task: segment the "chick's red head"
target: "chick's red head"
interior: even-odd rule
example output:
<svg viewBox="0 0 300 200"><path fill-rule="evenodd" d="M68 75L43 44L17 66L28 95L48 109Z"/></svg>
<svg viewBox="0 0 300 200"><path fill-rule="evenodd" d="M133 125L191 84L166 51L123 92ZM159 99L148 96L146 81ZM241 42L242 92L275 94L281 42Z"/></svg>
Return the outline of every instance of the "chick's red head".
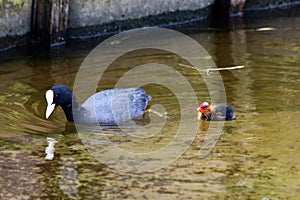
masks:
<svg viewBox="0 0 300 200"><path fill-rule="evenodd" d="M205 113L210 111L210 104L208 102L204 102L200 104L198 108L198 111L202 113Z"/></svg>

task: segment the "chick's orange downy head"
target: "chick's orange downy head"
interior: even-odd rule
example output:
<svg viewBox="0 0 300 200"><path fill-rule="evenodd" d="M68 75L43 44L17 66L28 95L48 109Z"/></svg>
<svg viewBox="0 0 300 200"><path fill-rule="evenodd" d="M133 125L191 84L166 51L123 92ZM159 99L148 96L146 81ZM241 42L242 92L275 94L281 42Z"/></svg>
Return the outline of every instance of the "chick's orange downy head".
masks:
<svg viewBox="0 0 300 200"><path fill-rule="evenodd" d="M208 102L204 102L200 104L198 108L198 111L202 113L206 113L211 112L211 107L209 103Z"/></svg>

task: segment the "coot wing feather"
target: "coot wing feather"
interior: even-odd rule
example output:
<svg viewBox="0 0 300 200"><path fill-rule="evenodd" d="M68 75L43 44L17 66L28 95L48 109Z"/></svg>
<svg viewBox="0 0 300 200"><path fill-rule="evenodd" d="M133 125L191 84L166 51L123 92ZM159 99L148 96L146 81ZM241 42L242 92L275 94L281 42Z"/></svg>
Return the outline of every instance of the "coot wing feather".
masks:
<svg viewBox="0 0 300 200"><path fill-rule="evenodd" d="M86 121L94 123L98 122L101 123L114 123L118 122L125 121L131 118L135 118L141 116L144 112L151 97L146 95L145 91L141 88L117 88L115 89L107 90L97 93L93 95L82 104L82 107L84 111L82 117L83 123Z"/></svg>

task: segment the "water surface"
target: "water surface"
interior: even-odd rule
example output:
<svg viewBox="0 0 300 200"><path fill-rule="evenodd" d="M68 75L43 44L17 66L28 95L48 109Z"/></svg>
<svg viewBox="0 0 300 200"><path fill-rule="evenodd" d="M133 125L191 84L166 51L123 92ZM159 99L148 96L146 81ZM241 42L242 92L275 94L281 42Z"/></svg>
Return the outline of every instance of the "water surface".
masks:
<svg viewBox="0 0 300 200"><path fill-rule="evenodd" d="M80 139L73 124L67 123L63 111L57 108L49 120L45 119L46 103L44 97L45 91L55 84L64 84L72 87L77 72L82 62L93 46L71 45L64 48L54 49L49 53L36 54L30 51L16 50L11 54L7 52L2 54L3 58L0 67L0 167L0 195L1 199L114 199L176 199L263 199L300 199L300 126L299 122L300 108L299 100L300 96L300 16L284 17L258 19L254 18L234 19L229 30L205 30L192 27L183 30L200 43L214 58L217 66L222 67L237 65L246 65L242 70L221 71L226 90L227 102L236 108L237 120L226 122L221 136L212 151L204 158L199 158L199 152L210 122L200 122L196 136L189 148L180 158L168 166L155 172L138 174L128 173L121 173L98 162L87 150ZM168 144L174 136L180 120L180 108L177 100L167 88L155 84L145 86L146 91L153 96L151 104L162 104L167 112L166 124L161 132L153 137L145 139L137 139L112 126L103 132L94 132L94 144L117 146L131 151L144 152L157 150ZM98 90L111 88L122 75L131 67L143 63L157 62L170 65L185 75L192 85L199 101L210 101L209 93L203 80L191 68L180 68L178 63L183 62L177 56L163 52L133 52L117 62L108 70L104 79L99 83ZM52 160L46 159L46 149L51 142L55 148ZM104 134L111 142L98 139ZM140 124L146 126L149 121L141 119ZM259 29L267 26L271 29Z"/></svg>

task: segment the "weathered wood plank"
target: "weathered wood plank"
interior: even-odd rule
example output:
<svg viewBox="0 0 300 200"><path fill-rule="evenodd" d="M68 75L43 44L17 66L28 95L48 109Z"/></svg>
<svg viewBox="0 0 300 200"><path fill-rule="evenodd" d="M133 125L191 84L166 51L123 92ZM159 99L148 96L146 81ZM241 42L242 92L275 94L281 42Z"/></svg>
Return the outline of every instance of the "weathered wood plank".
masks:
<svg viewBox="0 0 300 200"><path fill-rule="evenodd" d="M47 47L63 44L66 42L67 26L69 7L69 0L34 0L33 4L32 19L32 41L36 46Z"/></svg>

